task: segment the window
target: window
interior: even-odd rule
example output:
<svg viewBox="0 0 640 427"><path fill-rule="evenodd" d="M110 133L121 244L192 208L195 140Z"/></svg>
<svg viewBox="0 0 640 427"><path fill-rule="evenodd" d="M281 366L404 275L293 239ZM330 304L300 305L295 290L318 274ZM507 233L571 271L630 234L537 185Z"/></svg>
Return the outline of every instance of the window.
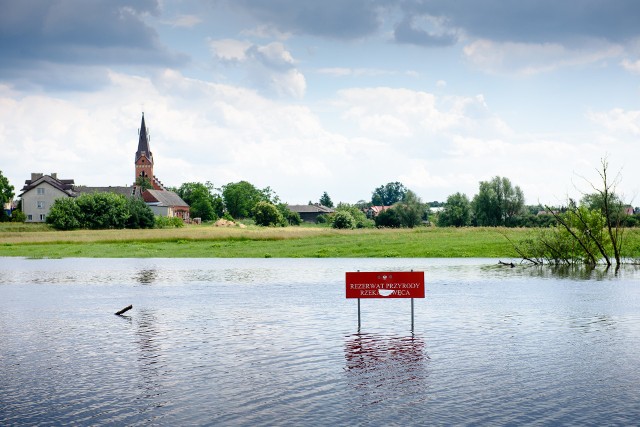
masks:
<svg viewBox="0 0 640 427"><path fill-rule="evenodd" d="M37 194L40 195L44 195L45 193L45 188L37 188Z"/></svg>
<svg viewBox="0 0 640 427"><path fill-rule="evenodd" d="M43 201L37 201L37 208L40 209L44 209L45 205L45 202Z"/></svg>
<svg viewBox="0 0 640 427"><path fill-rule="evenodd" d="M40 214L40 219L41 221L45 221L46 215L44 214Z"/></svg>
<svg viewBox="0 0 640 427"><path fill-rule="evenodd" d="M33 219L33 218L32 214L28 214L27 217L28 221L32 221Z"/></svg>

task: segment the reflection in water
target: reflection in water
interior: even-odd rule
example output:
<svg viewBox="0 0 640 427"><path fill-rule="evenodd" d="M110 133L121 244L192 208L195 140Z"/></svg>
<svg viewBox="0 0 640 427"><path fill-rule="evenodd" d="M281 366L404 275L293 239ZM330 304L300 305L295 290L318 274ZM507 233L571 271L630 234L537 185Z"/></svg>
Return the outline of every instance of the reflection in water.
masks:
<svg viewBox="0 0 640 427"><path fill-rule="evenodd" d="M150 284L154 283L157 279L158 274L156 269L141 269L143 270L138 271L135 278L137 282L141 283L142 284Z"/></svg>
<svg viewBox="0 0 640 427"><path fill-rule="evenodd" d="M163 351L159 342L160 338L156 325L158 321L152 311L140 310L136 315L136 327L137 343L141 352L138 358L140 365L140 378L142 383L138 389L142 392L138 399L143 399L146 403L143 407L151 408L165 406L166 402L163 402L161 398L167 391L163 391L162 380L169 372L163 359Z"/></svg>
<svg viewBox="0 0 640 427"><path fill-rule="evenodd" d="M391 403L399 396L403 396L403 404L414 404L426 399L427 381L428 373L425 365L429 358L425 351L425 344L422 338L414 335L405 337L391 337L372 334L355 334L346 337L345 346L346 372L349 383L357 393L355 397L358 405L365 406L382 403ZM416 400L412 402L407 402L407 396L412 396Z"/></svg>
<svg viewBox="0 0 640 427"><path fill-rule="evenodd" d="M534 265L526 263L516 264L516 268L512 269L497 263L480 267L480 270L493 276L498 276L511 277L520 275L539 278L552 279L565 279L585 281L590 280L600 281L614 279L619 277L632 276L636 275L640 269L640 265L626 264L622 268L608 267L602 265L592 268L585 265Z"/></svg>

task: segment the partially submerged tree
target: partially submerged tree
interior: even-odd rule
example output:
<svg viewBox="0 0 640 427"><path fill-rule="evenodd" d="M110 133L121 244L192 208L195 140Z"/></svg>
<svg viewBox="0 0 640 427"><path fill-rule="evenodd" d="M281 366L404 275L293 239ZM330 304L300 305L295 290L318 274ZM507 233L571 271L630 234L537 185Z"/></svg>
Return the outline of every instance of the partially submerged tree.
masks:
<svg viewBox="0 0 640 427"><path fill-rule="evenodd" d="M546 211L556 219L558 226L550 229L541 231L533 238L525 240L514 246L523 259L538 264L548 263L557 264L576 264L581 263L594 268L599 262L611 267L613 257L616 267L621 266L624 230L622 226L625 214L622 198L614 192L620 178L619 174L612 181L608 174L609 166L607 160L603 159L598 173L601 179L601 187L590 184L595 193L584 196L580 204L570 199L566 208L561 211L545 206Z"/></svg>

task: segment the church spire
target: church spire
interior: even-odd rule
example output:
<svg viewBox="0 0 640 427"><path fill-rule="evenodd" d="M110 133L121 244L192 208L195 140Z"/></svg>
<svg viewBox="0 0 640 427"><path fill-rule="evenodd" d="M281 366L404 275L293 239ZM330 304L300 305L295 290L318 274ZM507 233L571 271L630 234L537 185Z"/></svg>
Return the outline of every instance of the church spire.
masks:
<svg viewBox="0 0 640 427"><path fill-rule="evenodd" d="M139 132L139 137L138 148L136 154L136 164L140 158L140 157L145 156L149 162L153 163L153 158L149 146L149 137L147 131L146 125L145 124L144 113L142 113L141 126Z"/></svg>
<svg viewBox="0 0 640 427"><path fill-rule="evenodd" d="M141 126L139 130L139 136L138 147L135 156L135 179L134 183L138 183L141 179L149 181L155 189L161 189L159 184L155 178L153 171L153 167L154 163L152 154L149 147L149 137L145 122L144 113L142 115Z"/></svg>

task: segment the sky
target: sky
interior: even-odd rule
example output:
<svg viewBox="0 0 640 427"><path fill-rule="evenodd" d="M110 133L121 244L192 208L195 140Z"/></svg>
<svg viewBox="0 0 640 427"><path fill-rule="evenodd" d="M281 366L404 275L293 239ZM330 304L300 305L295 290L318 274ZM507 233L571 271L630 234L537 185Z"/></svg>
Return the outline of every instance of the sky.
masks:
<svg viewBox="0 0 640 427"><path fill-rule="evenodd" d="M296 205L317 202L325 191L335 203L369 200L374 189L389 182L401 182L425 201L444 201L457 191L473 198L481 182L504 176L523 190L527 204L558 205L589 192L600 183L598 172L605 159L618 193L635 206L640 205L640 3L635 0L322 0L0 0L0 170L18 193L32 172L53 173L84 186L131 185L135 179L134 160L142 112L150 133L155 175L167 186L177 187L186 182L211 182L217 187L244 179L259 188L269 187L285 202Z"/></svg>

